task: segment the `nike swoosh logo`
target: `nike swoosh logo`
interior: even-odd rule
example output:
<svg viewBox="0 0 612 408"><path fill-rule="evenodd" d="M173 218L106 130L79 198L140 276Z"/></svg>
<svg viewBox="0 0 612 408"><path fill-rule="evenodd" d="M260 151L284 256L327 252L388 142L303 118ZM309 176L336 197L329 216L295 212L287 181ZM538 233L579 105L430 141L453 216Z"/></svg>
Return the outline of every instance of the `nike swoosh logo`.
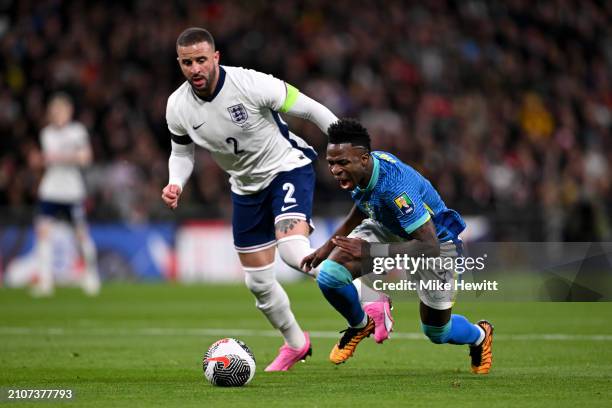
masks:
<svg viewBox="0 0 612 408"><path fill-rule="evenodd" d="M281 211L285 211L298 206L300 204L294 204L286 207L284 206L281 207Z"/></svg>
<svg viewBox="0 0 612 408"><path fill-rule="evenodd" d="M202 126L202 125L206 123L207 122L202 122L202 123L196 126L194 125L192 125L193 129L196 130Z"/></svg>

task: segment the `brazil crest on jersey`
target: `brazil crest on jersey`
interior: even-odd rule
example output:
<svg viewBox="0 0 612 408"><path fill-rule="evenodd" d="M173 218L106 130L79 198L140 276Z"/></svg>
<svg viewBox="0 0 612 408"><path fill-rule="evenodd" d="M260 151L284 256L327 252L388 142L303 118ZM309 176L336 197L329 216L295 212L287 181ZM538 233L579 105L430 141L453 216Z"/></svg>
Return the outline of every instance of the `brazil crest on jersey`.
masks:
<svg viewBox="0 0 612 408"><path fill-rule="evenodd" d="M359 209L373 219L381 223L395 234L408 239L410 234L431 219L433 220L440 242L455 239L465 228L465 223L460 215L455 211L446 207L445 203L430 182L410 166L402 162L392 154L380 151L372 151L373 167L372 176L368 185L365 189L357 187L350 193Z"/></svg>

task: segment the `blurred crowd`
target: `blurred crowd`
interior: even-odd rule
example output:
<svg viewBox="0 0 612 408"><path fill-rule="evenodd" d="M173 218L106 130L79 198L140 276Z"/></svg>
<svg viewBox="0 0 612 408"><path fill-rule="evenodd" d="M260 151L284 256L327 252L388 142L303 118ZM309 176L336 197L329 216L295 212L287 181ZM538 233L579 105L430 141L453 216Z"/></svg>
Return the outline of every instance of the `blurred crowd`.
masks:
<svg viewBox="0 0 612 408"><path fill-rule="evenodd" d="M45 103L51 91L65 90L75 98L78 119L89 129L97 164L86 173L91 195L88 206L93 218L121 218L134 222L173 216L161 205L160 193L167 180L167 160L170 144L165 122L165 100L182 81L175 53L175 38L187 26L209 28L216 40L223 64L253 68L280 77L329 107L336 115L360 118L372 133L374 149L388 150L415 167L433 182L449 206L467 214L483 214L491 221L495 239L568 240L610 240L612 134L612 2L601 0L508 1L458 0L353 2L349 0L318 1L121 1L89 2L50 0L28 1L0 1L0 89L0 204L6 216L32 207L43 168L38 141L39 131L45 124ZM229 216L229 187L226 176L201 149L196 156L196 169L178 215L185 217L223 218ZM287 117L293 131L313 144L319 153L315 214L346 207L349 199L329 176L324 158L326 139L314 125Z"/></svg>

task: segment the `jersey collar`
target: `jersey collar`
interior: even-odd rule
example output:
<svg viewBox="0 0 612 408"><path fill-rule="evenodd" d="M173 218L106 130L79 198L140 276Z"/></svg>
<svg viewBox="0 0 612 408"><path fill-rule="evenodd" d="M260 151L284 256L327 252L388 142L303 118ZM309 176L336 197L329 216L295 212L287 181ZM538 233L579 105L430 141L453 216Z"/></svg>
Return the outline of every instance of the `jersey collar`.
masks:
<svg viewBox="0 0 612 408"><path fill-rule="evenodd" d="M219 65L219 77L215 88L214 91L210 97L203 97L199 96L191 87L192 93L196 98L197 98L203 101L208 102L212 102L217 95L218 95L222 88L224 84L226 73L223 67Z"/></svg>
<svg viewBox="0 0 612 408"><path fill-rule="evenodd" d="M373 169L371 177L369 182L365 190L363 190L358 186L353 190L357 193L364 192L362 193L367 193L373 190L379 178L380 167L379 160L376 156L372 155L371 156L371 157L373 161Z"/></svg>

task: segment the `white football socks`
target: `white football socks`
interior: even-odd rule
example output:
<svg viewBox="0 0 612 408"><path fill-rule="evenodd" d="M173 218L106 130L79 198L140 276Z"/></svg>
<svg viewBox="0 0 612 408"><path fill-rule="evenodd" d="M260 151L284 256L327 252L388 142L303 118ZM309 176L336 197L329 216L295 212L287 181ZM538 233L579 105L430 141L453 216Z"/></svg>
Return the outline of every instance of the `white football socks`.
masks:
<svg viewBox="0 0 612 408"><path fill-rule="evenodd" d="M94 243L88 236L80 242L81 251L86 265L85 275L82 280L81 284L85 293L91 296L95 296L99 294L101 285L97 265L97 251Z"/></svg>
<svg viewBox="0 0 612 408"><path fill-rule="evenodd" d="M311 248L309 239L302 235L291 235L277 240L277 246L281 259L289 266L303 273L307 273L300 269L300 264L303 259L315 251L315 249ZM307 272L308 275L316 279L319 272L320 265Z"/></svg>
<svg viewBox="0 0 612 408"><path fill-rule="evenodd" d="M363 328L367 325L368 321L368 316L365 312L364 315L364 317L362 321L357 325L356 326L352 326L350 327L357 328Z"/></svg>
<svg viewBox="0 0 612 408"><path fill-rule="evenodd" d="M98 276L97 263L97 251L95 246L93 242L90 238L84 238L81 243L81 250L85 261L87 272L93 275Z"/></svg>
<svg viewBox="0 0 612 408"><path fill-rule="evenodd" d="M47 237L39 239L36 244L38 267L38 279L32 290L32 294L35 296L48 296L53 294L54 289L53 270L52 271L53 254L52 241Z"/></svg>
<svg viewBox="0 0 612 408"><path fill-rule="evenodd" d="M306 341L304 333L297 322L291 310L289 299L285 291L275 278L274 269L274 263L266 266L256 268L244 267L245 273L245 281L246 285L256 298L256 307L263 312L274 328L280 331L289 347L296 349L304 347Z"/></svg>

